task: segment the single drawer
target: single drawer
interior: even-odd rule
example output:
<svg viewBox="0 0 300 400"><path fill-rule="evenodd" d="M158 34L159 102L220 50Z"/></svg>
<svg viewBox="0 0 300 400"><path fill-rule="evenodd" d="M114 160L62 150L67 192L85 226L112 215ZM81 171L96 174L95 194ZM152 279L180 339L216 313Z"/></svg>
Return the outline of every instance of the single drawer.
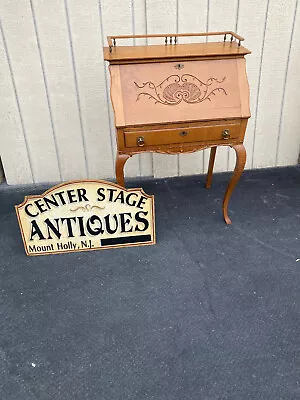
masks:
<svg viewBox="0 0 300 400"><path fill-rule="evenodd" d="M239 137L240 129L240 123L234 124L196 126L184 128L164 129L137 131L139 130L124 130L125 140L125 147L139 147L187 143L207 141L215 141L226 142L231 139L235 139Z"/></svg>

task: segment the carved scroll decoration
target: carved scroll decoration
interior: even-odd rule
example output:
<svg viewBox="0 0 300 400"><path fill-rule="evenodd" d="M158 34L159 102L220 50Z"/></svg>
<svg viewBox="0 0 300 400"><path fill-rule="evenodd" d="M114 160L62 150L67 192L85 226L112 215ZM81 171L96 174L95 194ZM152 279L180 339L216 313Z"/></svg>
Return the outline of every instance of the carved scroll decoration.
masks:
<svg viewBox="0 0 300 400"><path fill-rule="evenodd" d="M138 94L136 101L138 101L141 96L145 96L155 101L155 104L159 103L165 105L177 105L183 101L190 104L194 104L202 102L206 100L211 101L213 96L220 92L227 95L226 90L219 85L226 80L226 76L222 80L212 77L205 82L202 81L193 75L189 74L184 74L181 76L175 74L168 77L157 86L151 81L140 84L134 82L137 88L144 90Z"/></svg>

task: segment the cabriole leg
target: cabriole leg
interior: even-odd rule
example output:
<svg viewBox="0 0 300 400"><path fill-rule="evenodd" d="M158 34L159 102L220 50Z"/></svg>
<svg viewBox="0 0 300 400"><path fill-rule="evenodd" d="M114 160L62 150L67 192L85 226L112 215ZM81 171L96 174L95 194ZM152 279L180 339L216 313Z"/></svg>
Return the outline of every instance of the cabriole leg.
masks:
<svg viewBox="0 0 300 400"><path fill-rule="evenodd" d="M130 155L125 154L121 154L117 153L116 160L116 165L115 163L116 171L116 177L117 183L121 186L125 187L124 174L124 166Z"/></svg>
<svg viewBox="0 0 300 400"><path fill-rule="evenodd" d="M210 188L211 187L212 179L213 170L215 159L217 147L215 146L216 147L212 147L210 151L210 156L208 170L206 181L206 188Z"/></svg>
<svg viewBox="0 0 300 400"><path fill-rule="evenodd" d="M223 204L223 213L226 224L231 224L231 220L228 216L228 204L233 191L236 185L239 180L242 173L243 172L246 160L246 152L245 148L243 144L239 144L231 147L236 151L236 165L231 179L229 183L224 197Z"/></svg>

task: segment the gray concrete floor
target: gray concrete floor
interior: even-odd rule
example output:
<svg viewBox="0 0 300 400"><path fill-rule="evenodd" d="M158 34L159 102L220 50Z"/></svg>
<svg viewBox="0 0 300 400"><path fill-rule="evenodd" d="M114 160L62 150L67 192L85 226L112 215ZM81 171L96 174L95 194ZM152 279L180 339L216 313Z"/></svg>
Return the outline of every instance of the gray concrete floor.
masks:
<svg viewBox="0 0 300 400"><path fill-rule="evenodd" d="M245 172L230 202L230 214L233 226L225 226L221 212L222 198L229 178L228 174L215 175L212 189L204 190L204 176L162 180L130 181L129 186L142 186L147 193L155 195L157 236L157 245L81 253L33 257L25 256L13 205L20 203L26 194L42 193L46 186L17 188L0 185L0 227L1 231L0 262L0 371L0 400L84 400L150 399L157 400L246 400L300 399L299 382L299 304L300 232L300 167Z"/></svg>

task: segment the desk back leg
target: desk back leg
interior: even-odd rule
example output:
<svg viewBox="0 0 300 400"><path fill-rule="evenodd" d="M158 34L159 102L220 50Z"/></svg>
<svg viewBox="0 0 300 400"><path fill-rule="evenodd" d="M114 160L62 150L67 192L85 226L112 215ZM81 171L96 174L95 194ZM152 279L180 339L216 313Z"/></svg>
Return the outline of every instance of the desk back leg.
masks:
<svg viewBox="0 0 300 400"><path fill-rule="evenodd" d="M119 185L125 187L124 174L124 166L130 155L125 154L121 154L117 153L116 158L115 169L116 167L116 180Z"/></svg>
<svg viewBox="0 0 300 400"><path fill-rule="evenodd" d="M212 179L213 170L215 159L217 147L215 146L211 148L210 155L208 170L206 181L206 188L210 188L211 187Z"/></svg>
<svg viewBox="0 0 300 400"><path fill-rule="evenodd" d="M238 144L231 147L235 150L236 154L236 165L231 179L229 183L224 197L223 204L223 213L226 224L231 224L231 220L228 216L228 204L233 191L236 185L239 180L242 173L243 172L246 160L246 152L245 148L243 144Z"/></svg>

